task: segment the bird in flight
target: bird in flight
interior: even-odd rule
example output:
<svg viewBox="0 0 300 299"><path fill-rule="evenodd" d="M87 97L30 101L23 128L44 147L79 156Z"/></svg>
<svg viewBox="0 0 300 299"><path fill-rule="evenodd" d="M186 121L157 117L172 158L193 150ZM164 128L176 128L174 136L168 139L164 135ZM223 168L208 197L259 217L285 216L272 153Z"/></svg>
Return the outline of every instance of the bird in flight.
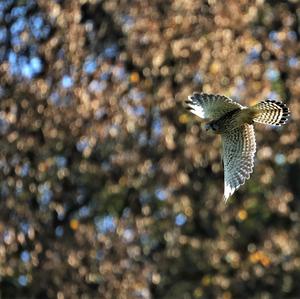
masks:
<svg viewBox="0 0 300 299"><path fill-rule="evenodd" d="M253 106L249 107L245 107L225 96L219 95L200 93L195 93L189 96L186 102L188 110L199 117L210 121L205 125L205 129L221 135L222 139L224 172L224 198L225 202L247 179L249 179L254 167L254 158L256 150L256 145L254 127L254 122L270 125L280 126L286 123L290 114L289 110L285 104L279 101L271 100L264 100Z"/></svg>

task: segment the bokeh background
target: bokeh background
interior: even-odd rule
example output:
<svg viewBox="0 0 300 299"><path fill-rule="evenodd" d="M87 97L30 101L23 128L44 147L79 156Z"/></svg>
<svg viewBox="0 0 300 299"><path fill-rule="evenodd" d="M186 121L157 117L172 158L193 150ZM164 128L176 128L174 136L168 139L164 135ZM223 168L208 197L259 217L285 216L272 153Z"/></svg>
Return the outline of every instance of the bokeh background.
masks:
<svg viewBox="0 0 300 299"><path fill-rule="evenodd" d="M300 298L300 158L299 137L300 113L300 1L258 0L254 1L122 0L1 0L0 6L0 298L89 298L120 299L263 298ZM223 173L220 155L220 138L202 132L200 120L184 110L183 102L192 91L224 94L248 106L266 98L283 100L291 109L292 115L290 122L282 128L256 126L258 149L255 169L251 178L226 204L222 201L223 187Z"/></svg>

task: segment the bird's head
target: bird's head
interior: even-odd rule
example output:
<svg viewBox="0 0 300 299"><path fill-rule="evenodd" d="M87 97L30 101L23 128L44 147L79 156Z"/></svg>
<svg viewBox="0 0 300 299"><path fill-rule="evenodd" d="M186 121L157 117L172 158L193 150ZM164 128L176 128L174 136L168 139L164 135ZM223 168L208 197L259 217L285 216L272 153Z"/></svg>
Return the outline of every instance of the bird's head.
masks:
<svg viewBox="0 0 300 299"><path fill-rule="evenodd" d="M212 122L205 124L204 128L205 128L206 131L208 131L216 133L219 131L219 127L216 123Z"/></svg>

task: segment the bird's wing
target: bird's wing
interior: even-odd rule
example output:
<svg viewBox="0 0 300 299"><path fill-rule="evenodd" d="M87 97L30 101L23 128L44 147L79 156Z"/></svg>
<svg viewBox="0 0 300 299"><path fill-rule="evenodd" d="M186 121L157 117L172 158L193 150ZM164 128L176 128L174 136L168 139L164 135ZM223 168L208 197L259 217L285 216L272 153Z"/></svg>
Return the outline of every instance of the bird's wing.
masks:
<svg viewBox="0 0 300 299"><path fill-rule="evenodd" d="M249 179L251 173L252 173L254 165L254 158L256 149L256 145L254 129L253 125L245 124L240 127L227 132L222 135L223 152L224 170L224 200L226 201L234 192L237 189L244 184L246 179Z"/></svg>
<svg viewBox="0 0 300 299"><path fill-rule="evenodd" d="M193 93L193 95L190 95L185 103L187 104L187 109L196 115L202 118L207 119L215 119L219 118L225 114L238 108L243 108L243 106L235 102L231 99L227 97L219 95L208 94L202 93Z"/></svg>

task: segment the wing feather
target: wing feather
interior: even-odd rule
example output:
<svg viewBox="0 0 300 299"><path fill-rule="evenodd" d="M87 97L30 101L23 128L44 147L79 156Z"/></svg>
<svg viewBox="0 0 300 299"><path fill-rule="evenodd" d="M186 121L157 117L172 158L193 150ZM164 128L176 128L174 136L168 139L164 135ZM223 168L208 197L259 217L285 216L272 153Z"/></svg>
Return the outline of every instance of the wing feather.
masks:
<svg viewBox="0 0 300 299"><path fill-rule="evenodd" d="M204 119L215 119L219 118L225 114L238 108L243 108L243 106L235 102L231 99L225 96L209 94L201 93L192 93L194 94L189 96L186 102L188 111L189 110L196 115Z"/></svg>
<svg viewBox="0 0 300 299"><path fill-rule="evenodd" d="M244 124L244 125L240 127L227 132L222 135L223 152L224 168L224 197L225 201L233 194L235 190L245 183L246 180L250 178L250 174L252 173L254 165L254 158L256 149L256 145L254 129L253 125Z"/></svg>

